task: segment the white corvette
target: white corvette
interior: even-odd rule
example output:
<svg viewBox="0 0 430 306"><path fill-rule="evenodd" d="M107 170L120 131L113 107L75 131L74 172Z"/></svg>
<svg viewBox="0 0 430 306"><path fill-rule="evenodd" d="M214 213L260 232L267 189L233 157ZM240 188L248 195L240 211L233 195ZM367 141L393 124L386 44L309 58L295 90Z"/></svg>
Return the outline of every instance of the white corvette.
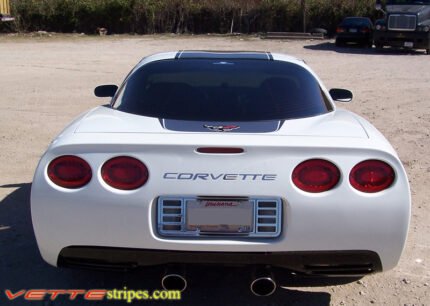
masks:
<svg viewBox="0 0 430 306"><path fill-rule="evenodd" d="M328 90L304 62L286 55L261 52L229 52L186 51L158 54L144 58L128 75L121 87L105 85L96 88L95 95L112 98L110 105L95 108L77 118L53 141L39 163L32 184L31 207L34 230L42 257L51 265L71 267L118 268L174 264L209 263L222 265L235 264L270 267L300 275L337 276L355 276L391 269L397 264L404 246L410 218L410 192L406 173L396 153L384 137L366 120L348 111L337 109L333 101L347 102L353 98L350 91L339 89ZM273 292L275 282L267 276L256 280L251 287L256 294L264 295ZM186 285L180 274L163 278L165 288L179 279Z"/></svg>

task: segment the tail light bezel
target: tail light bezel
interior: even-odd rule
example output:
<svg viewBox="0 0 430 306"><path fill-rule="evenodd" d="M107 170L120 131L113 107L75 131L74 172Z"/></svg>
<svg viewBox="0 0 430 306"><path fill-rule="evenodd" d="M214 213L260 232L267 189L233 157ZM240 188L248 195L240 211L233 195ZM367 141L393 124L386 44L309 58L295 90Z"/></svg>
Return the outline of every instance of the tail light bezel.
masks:
<svg viewBox="0 0 430 306"><path fill-rule="evenodd" d="M322 158L311 158L302 161L295 166L291 174L291 180L294 186L300 190L300 191L305 192L309 194L322 194L331 191L336 188L341 184L342 180L342 173L339 166L333 162L329 160ZM303 184L296 178L301 168L310 163L319 163L324 165L330 168L335 172L330 173L335 176L333 180L328 184L324 187L312 187L309 185Z"/></svg>
<svg viewBox="0 0 430 306"><path fill-rule="evenodd" d="M100 168L99 173L100 181L107 187L114 190L128 192L137 190L143 186L148 182L150 176L148 166L147 168L146 164L136 157L128 155L121 155L115 156L110 158L103 162ZM108 180L105 172L107 167L112 163L117 162L122 159L125 159L130 161L134 161L137 165L144 166L140 169L143 170L143 177L135 182L135 183L128 186L119 184L115 184L112 180Z"/></svg>
<svg viewBox="0 0 430 306"><path fill-rule="evenodd" d="M368 159L355 163L349 172L348 180L351 187L356 191L366 194L376 194L387 190L391 188L395 183L398 177L395 168L389 163L385 161L376 159ZM374 187L370 189L365 188L360 186L356 179L352 180L354 175L358 170L359 166L366 163L378 163L391 170L391 180L388 181L388 183L384 184L380 187Z"/></svg>
<svg viewBox="0 0 430 306"><path fill-rule="evenodd" d="M61 155L56 157L49 162L46 167L46 176L49 181L57 187L59 187L70 190L75 190L80 189L86 186L91 182L93 175L93 170L90 165L86 160L79 156L75 155ZM81 163L86 169L86 174L82 175L81 179L77 180L74 182L65 180L64 178L59 177L59 175L54 173L56 167L63 159L69 159L69 162L73 161Z"/></svg>

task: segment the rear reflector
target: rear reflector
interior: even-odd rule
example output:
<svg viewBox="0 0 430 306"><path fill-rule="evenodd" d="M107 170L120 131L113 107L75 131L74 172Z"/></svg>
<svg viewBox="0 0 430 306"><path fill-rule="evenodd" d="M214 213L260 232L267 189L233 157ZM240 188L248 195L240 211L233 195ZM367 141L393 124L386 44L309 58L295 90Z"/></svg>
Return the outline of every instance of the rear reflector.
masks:
<svg viewBox="0 0 430 306"><path fill-rule="evenodd" d="M395 175L393 168L385 162L377 160L366 160L354 166L350 173L349 179L352 186L356 189L363 192L369 193L373 193L381 191L386 189L390 187L394 181Z"/></svg>
<svg viewBox="0 0 430 306"><path fill-rule="evenodd" d="M80 188L84 186L90 181L92 177L92 173L91 168L86 161L79 157L70 155L61 156L53 160L49 165L47 171L48 176L52 182L59 186L66 188L73 189Z"/></svg>
<svg viewBox="0 0 430 306"><path fill-rule="evenodd" d="M149 175L147 167L143 163L137 159L130 157L122 156L120 157L116 157L109 160L103 165L101 171L101 175L104 181L110 186L117 189L126 190L133 190L138 188L142 186L147 182Z"/></svg>
<svg viewBox="0 0 430 306"><path fill-rule="evenodd" d="M240 148L222 147L200 147L202 148L198 148L196 151L200 153L211 154L239 154L244 152L244 149Z"/></svg>
<svg viewBox="0 0 430 306"><path fill-rule="evenodd" d="M292 179L295 185L300 189L307 192L316 193L327 191L335 187L339 181L340 177L340 172L338 168L332 163L328 161L320 159L311 159L313 160L308 160L301 163L295 168L292 174Z"/></svg>

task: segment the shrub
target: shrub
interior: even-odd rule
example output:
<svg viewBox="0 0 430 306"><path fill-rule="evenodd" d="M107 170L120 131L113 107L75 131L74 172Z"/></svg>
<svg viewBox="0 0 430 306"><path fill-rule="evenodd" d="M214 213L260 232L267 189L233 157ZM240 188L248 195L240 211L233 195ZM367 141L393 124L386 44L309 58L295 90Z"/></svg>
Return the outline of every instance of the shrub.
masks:
<svg viewBox="0 0 430 306"><path fill-rule="evenodd" d="M98 27L106 27L110 33L164 33L168 32L181 33L223 33L234 32L251 33L269 31L301 31L303 26L301 0L174 0L21 0L13 0L11 4L12 13L16 19L13 29L17 31L36 31L41 30L59 32L76 32L95 33ZM333 31L338 23L346 16L373 16L377 13L373 10L374 0L306 0L307 28L322 27Z"/></svg>

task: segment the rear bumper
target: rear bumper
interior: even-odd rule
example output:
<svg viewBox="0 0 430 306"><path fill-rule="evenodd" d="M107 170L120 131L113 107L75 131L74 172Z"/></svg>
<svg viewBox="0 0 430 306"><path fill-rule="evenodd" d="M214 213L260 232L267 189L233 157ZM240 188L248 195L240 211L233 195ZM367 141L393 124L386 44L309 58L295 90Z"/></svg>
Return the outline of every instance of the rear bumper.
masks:
<svg viewBox="0 0 430 306"><path fill-rule="evenodd" d="M57 265L59 256L72 257L61 254L62 250L71 246L104 247L139 250L161 250L183 252L195 252L259 254L268 254L310 252L349 250L367 250L378 254L384 271L393 268L399 261L407 234L410 212L410 201L408 181L400 162L396 157L380 151L338 149L329 151L320 149L318 155L336 162L346 175L355 164L369 157L384 160L391 164L398 173L395 184L381 193L366 195L355 190L349 184L348 179L343 179L335 189L319 194L310 194L299 190L290 182L293 166L315 155L314 151L295 149L287 158L285 151L271 148L260 157L249 153L240 158L227 156L217 163L210 163L208 158L184 157L167 152L160 158L160 152L154 153L150 150L141 157L150 167L151 178L144 187L134 191L118 191L108 187L101 179L99 170L103 162L111 157L111 153L93 153L84 156L93 167L94 177L86 187L75 190L66 190L53 185L47 177L46 171L47 163L52 157L48 153L40 163L32 184L31 199L31 212L35 235L43 259L52 265ZM236 236L214 237L196 237L160 236L157 214L158 198L163 197L175 197L179 195L186 196L267 198L278 198L282 203L279 236L269 238ZM199 181L179 180L172 182L163 179L162 174L173 169L179 173L204 173L221 164L234 173L240 173L245 169L251 173L277 173L277 181L226 181ZM271 259L267 262L261 261L272 265Z"/></svg>
<svg viewBox="0 0 430 306"><path fill-rule="evenodd" d="M400 48L405 47L405 43L410 42L414 43L412 49L426 49L430 48L430 32L426 33L427 32L408 32L386 31L374 31L374 38L375 44L379 44L387 46L398 47Z"/></svg>
<svg viewBox="0 0 430 306"><path fill-rule="evenodd" d="M338 34L336 38L336 41L341 42L351 42L364 43L371 42L372 40L372 36L371 34L357 33L340 33L342 34Z"/></svg>
<svg viewBox="0 0 430 306"><path fill-rule="evenodd" d="M382 271L382 265L379 256L374 252L361 250L347 251L313 251L291 252L203 252L176 251L102 247L72 246L61 250L57 265L61 267L118 270L127 270L143 266L207 264L243 266L269 265L273 267L286 269L299 274L313 276L359 276Z"/></svg>

